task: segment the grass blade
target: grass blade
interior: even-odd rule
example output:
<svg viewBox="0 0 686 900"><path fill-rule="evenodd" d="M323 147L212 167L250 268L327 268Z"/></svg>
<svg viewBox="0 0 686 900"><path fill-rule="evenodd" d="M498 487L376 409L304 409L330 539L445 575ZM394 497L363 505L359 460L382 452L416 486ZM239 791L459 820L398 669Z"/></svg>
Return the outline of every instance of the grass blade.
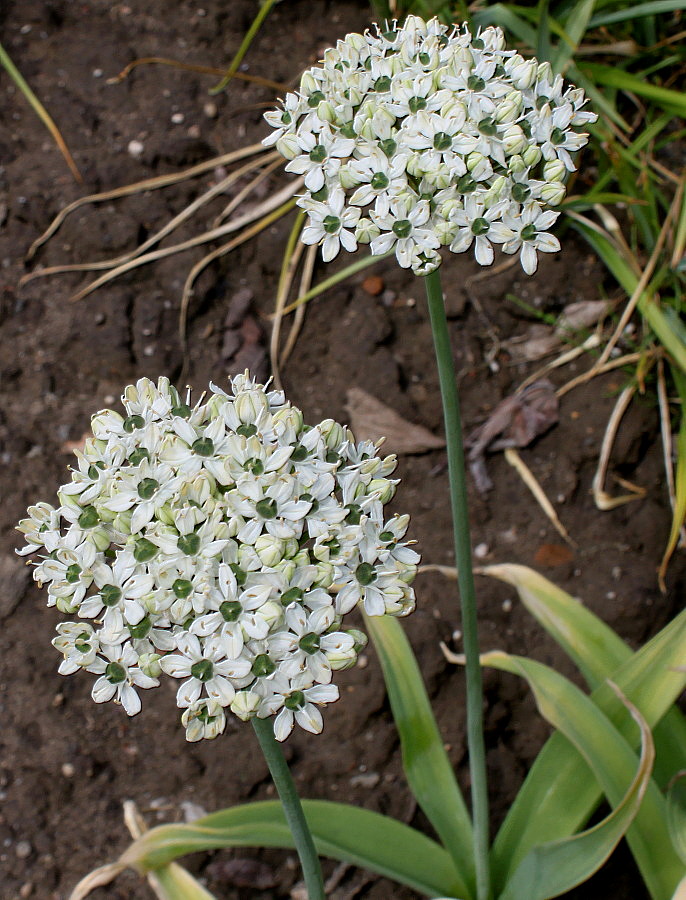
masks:
<svg viewBox="0 0 686 900"><path fill-rule="evenodd" d="M647 2L629 5L625 8L611 12L602 12L593 16L589 23L589 28L593 28L615 24L626 21L632 21L640 17L657 15L667 12L677 11L686 9L686 0L653 0Z"/></svg>
<svg viewBox="0 0 686 900"><path fill-rule="evenodd" d="M640 76L629 73L617 68L598 63L591 63L583 62L580 67L596 84L614 88L639 95L653 102L658 106L672 111L681 116L686 115L686 96L682 93L671 89L658 86L644 80Z"/></svg>
<svg viewBox="0 0 686 900"><path fill-rule="evenodd" d="M471 821L442 741L414 654L399 622L391 617L365 617L366 626L378 652L395 722L401 741L404 770L411 789L417 801L455 861L455 867L464 880L461 891L462 896L472 896L474 881L473 842Z"/></svg>
<svg viewBox="0 0 686 900"><path fill-rule="evenodd" d="M303 806L318 852L322 855L349 862L407 885L428 897L453 896L463 898L450 856L441 846L414 829L386 816L348 805L323 801L303 801ZM122 863L144 872L158 869L180 856L197 851L229 847L251 846L293 848L293 841L278 801L265 801L235 807L212 814L187 825L164 825L150 830L127 849L120 859Z"/></svg>
<svg viewBox="0 0 686 900"><path fill-rule="evenodd" d="M56 124L14 64L0 43L0 63L5 69L50 133L63 156L73 176L78 183L82 183L83 179L69 150Z"/></svg>

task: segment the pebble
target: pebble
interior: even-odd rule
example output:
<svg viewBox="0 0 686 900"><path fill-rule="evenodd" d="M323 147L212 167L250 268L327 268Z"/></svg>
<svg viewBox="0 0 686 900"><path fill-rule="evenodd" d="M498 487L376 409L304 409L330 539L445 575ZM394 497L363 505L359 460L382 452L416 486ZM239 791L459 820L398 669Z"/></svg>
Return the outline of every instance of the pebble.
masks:
<svg viewBox="0 0 686 900"><path fill-rule="evenodd" d="M135 159L140 158L144 151L144 146L142 142L138 140L131 140L127 147L127 151L130 156Z"/></svg>
<svg viewBox="0 0 686 900"><path fill-rule="evenodd" d="M217 117L218 112L216 103L210 101L204 104L203 109L204 115L208 118L212 119Z"/></svg>
<svg viewBox="0 0 686 900"><path fill-rule="evenodd" d="M31 843L28 841L24 840L17 843L15 849L15 853L18 859L27 859L31 854L33 850Z"/></svg>
<svg viewBox="0 0 686 900"><path fill-rule="evenodd" d="M183 123L185 118L184 114L180 112L176 112L171 117L171 122L178 125Z"/></svg>
<svg viewBox="0 0 686 900"><path fill-rule="evenodd" d="M474 549L474 556L478 559L483 559L487 556L489 552L489 548L488 544L484 543L479 543Z"/></svg>
<svg viewBox="0 0 686 900"><path fill-rule="evenodd" d="M62 775L66 778L72 778L75 774L75 770L76 772L75 766L71 763L64 763L61 768Z"/></svg>
<svg viewBox="0 0 686 900"><path fill-rule="evenodd" d="M20 887L19 897L24 900L32 895L33 891L33 885L31 882L27 882Z"/></svg>
<svg viewBox="0 0 686 900"><path fill-rule="evenodd" d="M512 610L513 604L511 599L505 599L502 604L502 610L505 612L509 612Z"/></svg>
<svg viewBox="0 0 686 900"><path fill-rule="evenodd" d="M357 775L350 778L349 782L351 786L359 786L365 788L373 788L377 786L381 779L380 775L375 772L368 773Z"/></svg>
<svg viewBox="0 0 686 900"><path fill-rule="evenodd" d="M357 668L363 669L367 667L369 662L367 655L359 655L357 662Z"/></svg>

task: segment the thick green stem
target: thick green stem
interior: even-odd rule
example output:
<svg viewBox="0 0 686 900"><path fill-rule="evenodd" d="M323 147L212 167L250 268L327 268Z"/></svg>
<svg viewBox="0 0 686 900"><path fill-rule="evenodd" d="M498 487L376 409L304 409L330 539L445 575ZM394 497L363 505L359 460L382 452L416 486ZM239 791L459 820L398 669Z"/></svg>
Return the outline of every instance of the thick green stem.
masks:
<svg viewBox="0 0 686 900"><path fill-rule="evenodd" d="M284 810L285 817L295 843L302 869L309 900L325 900L325 895L321 869L311 833L307 824L297 790L280 745L274 735L272 717L261 719L254 716L252 723Z"/></svg>
<svg viewBox="0 0 686 900"><path fill-rule="evenodd" d="M446 436L455 551L461 607L466 680L467 708L467 735L471 780L472 814L474 826L474 849L478 900L491 900L489 858L489 813L483 723L483 700L482 677L479 656L478 625L470 540L465 465L459 401L439 270L424 277L441 390Z"/></svg>

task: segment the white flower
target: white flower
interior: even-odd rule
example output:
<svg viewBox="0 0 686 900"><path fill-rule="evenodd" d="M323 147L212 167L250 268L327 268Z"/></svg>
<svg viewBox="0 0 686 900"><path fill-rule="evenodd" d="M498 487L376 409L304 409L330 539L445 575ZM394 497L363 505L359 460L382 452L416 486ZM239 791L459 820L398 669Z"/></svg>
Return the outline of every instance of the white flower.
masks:
<svg viewBox="0 0 686 900"><path fill-rule="evenodd" d="M228 706L234 698L235 690L229 678L241 678L250 671L250 662L246 659L226 659L226 645L218 636L210 637L202 643L196 635L186 633L180 636L177 644L179 653L161 657L160 664L162 670L173 677L187 679L179 688L177 694L177 704L182 708L191 706L199 700L204 689L208 697L222 706Z"/></svg>
<svg viewBox="0 0 686 900"><path fill-rule="evenodd" d="M138 655L130 644L102 645L100 649L102 656L98 656L86 669L102 676L96 680L92 690L92 698L98 704L112 699L121 704L129 716L137 714L141 708L141 702L134 686L146 689L159 685L158 680L145 675L138 667Z"/></svg>
<svg viewBox="0 0 686 900"><path fill-rule="evenodd" d="M551 210L544 211L539 204L532 202L524 206L520 215L516 216L506 214L503 220L505 225L511 229L516 236L502 247L505 253L513 254L519 251L521 264L526 274L533 274L537 267L537 251L549 253L555 252L561 248L558 239L546 231L558 219L559 213Z"/></svg>
<svg viewBox="0 0 686 900"><path fill-rule="evenodd" d="M472 245L481 264L488 264L494 255L489 240L455 240L437 195L448 188L461 200L478 187L502 200L514 195L514 174L529 185L530 197L557 206L564 197L564 186L552 188L540 171L545 161L560 160L568 172L574 169L572 154L586 145L588 135L574 131L597 118L584 110L584 91L567 88L549 65L526 59L506 48L502 30L488 27L474 36L465 28L443 26L436 18L428 22L410 14L401 27L396 21L373 33L351 34L324 53L324 62L303 73L299 92L287 95L281 109L264 115L273 132L263 143L276 146L288 161L287 170L303 176L307 194L298 201L311 218L302 236L307 243L320 243L327 262L342 249L355 250L357 243L369 243L372 256L395 250L399 263L423 275L440 265L439 245L460 253ZM360 208L360 219L343 221L351 206ZM396 233L407 221L413 226L413 235ZM327 195L335 198L336 210L327 207ZM403 214L395 214L394 204L404 204ZM419 222L412 219L412 211L420 206ZM492 236L498 234L494 217Z"/></svg>
<svg viewBox="0 0 686 900"><path fill-rule="evenodd" d="M339 698L339 691L337 686L330 684L317 684L303 690L296 690L286 696L277 697L272 702L264 704L262 711L272 716L281 703L281 710L276 716L274 724L274 733L277 741L284 741L292 731L295 723L310 733L319 734L323 727L323 721L321 713L317 707L333 702Z"/></svg>

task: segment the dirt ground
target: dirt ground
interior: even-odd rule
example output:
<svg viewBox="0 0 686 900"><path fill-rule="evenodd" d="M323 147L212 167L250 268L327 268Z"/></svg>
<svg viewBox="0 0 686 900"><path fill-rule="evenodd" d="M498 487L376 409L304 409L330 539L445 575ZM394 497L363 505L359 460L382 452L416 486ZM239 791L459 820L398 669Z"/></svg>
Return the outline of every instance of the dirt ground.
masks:
<svg viewBox="0 0 686 900"><path fill-rule="evenodd" d="M77 186L47 133L4 73L0 74L0 491L0 622L0 897L64 899L81 875L118 854L128 844L120 803L132 798L151 824L274 794L250 728L234 725L216 742L187 746L174 704L173 685L148 698L139 717L91 702L89 677L61 678L50 642L57 619L13 550L21 542L13 527L31 502L52 499L92 413L114 403L125 385L143 375L181 377L183 357L177 335L181 289L187 270L204 254L200 248L134 271L75 305L67 299L84 282L82 274L36 279L19 290L27 248L66 203L82 195L186 167L264 137L261 113L274 98L273 90L239 81L218 97L210 97L211 77L150 64L117 86L106 81L136 57L161 56L218 67L231 60L257 9L253 0L110 3L103 0L7 0L0 9L0 40L60 126L85 179ZM670 526L654 401L647 395L634 403L620 431L611 471L646 488L645 499L602 513L596 509L589 492L605 424L627 374L620 371L572 391L561 400L559 424L522 453L578 546L574 551L561 539L501 453L487 458L494 489L484 496L471 487L473 541L481 561L530 564L586 603L635 647L665 624L678 608L686 568L680 555L671 564L666 597L657 588L656 571ZM328 416L347 421L346 390L363 387L408 420L441 434L441 412L429 327L420 285L387 261L372 270L383 280L382 291L372 296L361 274L310 304L294 354L283 371L287 393L312 422ZM524 333L537 319L511 300L513 294L540 312L555 315L570 303L615 295L589 250L569 231L561 251L529 279L517 267L470 283L479 268L467 257L446 261L444 282L467 430L479 424L538 364L518 362L505 344L485 362L495 343ZM326 711L324 733L316 739L296 732L285 746L304 796L346 800L425 827L401 775L398 746L375 655L370 648L366 667L342 674L342 700ZM200 390L251 359L257 366L291 220L283 220L205 272L190 304L188 331L191 362L183 380ZM198 180L77 211L38 254L32 266L100 259L129 251L213 182L212 169ZM249 53L242 71L289 83L334 39L369 23L369 6L361 0L292 0L276 7ZM437 574L417 579L418 611L406 622L452 759L466 787L462 672L446 664L438 647L460 628L454 585ZM486 671L486 724L494 822L497 826L547 733L524 686L512 677ZM443 450L400 458L397 510L412 512L412 532L426 563L450 565L453 561ZM293 853L244 850L199 856L188 864L224 900L288 897L299 876ZM532 656L572 675L572 667L505 587L485 578L478 582L482 644ZM628 854L621 850L609 868L569 897L646 897ZM412 898L414 893L352 869L341 871L336 898ZM92 897L134 900L152 895L132 874ZM180 230L185 238L208 226L226 199ZM559 385L591 364L587 356L551 377ZM243 322L230 317L247 288L253 299ZM268 188L284 183L276 172Z"/></svg>

